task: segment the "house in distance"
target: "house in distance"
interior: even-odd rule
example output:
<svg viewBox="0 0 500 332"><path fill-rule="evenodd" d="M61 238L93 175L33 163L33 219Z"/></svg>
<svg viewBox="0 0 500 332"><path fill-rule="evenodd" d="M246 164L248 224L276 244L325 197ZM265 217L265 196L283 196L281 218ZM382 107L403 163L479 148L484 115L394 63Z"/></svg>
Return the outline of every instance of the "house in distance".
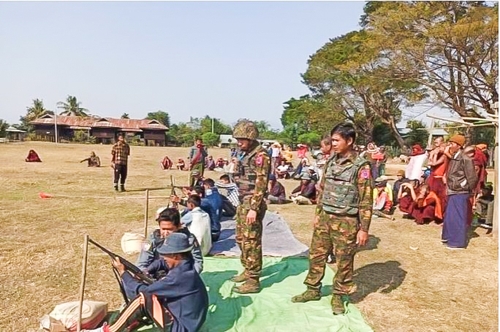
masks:
<svg viewBox="0 0 500 332"><path fill-rule="evenodd" d="M59 142L64 141L69 141L74 138L76 132L82 131L89 136L95 137L96 143L109 144L113 144L120 133L129 138L135 137L140 139L147 146L166 146L166 133L170 129L158 121L153 119L118 119L107 117L100 117L96 116L88 117L52 115L47 114L30 122L34 127L35 134L37 140L48 141L55 142L56 130L57 125L57 137Z"/></svg>

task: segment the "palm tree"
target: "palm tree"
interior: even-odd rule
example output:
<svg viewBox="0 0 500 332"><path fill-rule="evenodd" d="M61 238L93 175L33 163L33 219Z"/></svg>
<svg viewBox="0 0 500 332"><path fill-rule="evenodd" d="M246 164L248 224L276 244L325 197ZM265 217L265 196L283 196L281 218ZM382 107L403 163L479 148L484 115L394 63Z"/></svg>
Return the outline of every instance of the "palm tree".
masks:
<svg viewBox="0 0 500 332"><path fill-rule="evenodd" d="M129 119L130 118L128 113L123 113L121 117L121 119Z"/></svg>
<svg viewBox="0 0 500 332"><path fill-rule="evenodd" d="M81 102L78 102L76 97L68 95L66 102L57 102L58 108L65 109L59 114L61 115L74 116L86 117L88 116L87 112L89 110L81 107L80 108Z"/></svg>
<svg viewBox="0 0 500 332"><path fill-rule="evenodd" d="M31 121L32 121L46 114L54 114L54 112L46 109L44 108L43 101L38 99L34 99L33 102L32 106L27 107L27 112L25 116L21 116L20 118L21 126L22 129L30 131L32 130Z"/></svg>

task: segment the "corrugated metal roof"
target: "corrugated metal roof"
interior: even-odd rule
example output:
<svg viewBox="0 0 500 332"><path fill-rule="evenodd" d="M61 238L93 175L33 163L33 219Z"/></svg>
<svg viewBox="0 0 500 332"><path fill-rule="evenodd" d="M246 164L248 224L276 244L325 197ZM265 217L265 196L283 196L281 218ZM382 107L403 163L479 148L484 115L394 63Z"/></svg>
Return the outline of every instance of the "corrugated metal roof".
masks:
<svg viewBox="0 0 500 332"><path fill-rule="evenodd" d="M61 116L57 115L57 124L61 126L80 127L84 127L119 128L123 130L134 131L141 131L142 129L159 130L165 131L169 128L155 120L147 119L118 119L106 117L106 118L87 117L69 116ZM50 115L46 115L31 122L33 124L54 124L54 116Z"/></svg>

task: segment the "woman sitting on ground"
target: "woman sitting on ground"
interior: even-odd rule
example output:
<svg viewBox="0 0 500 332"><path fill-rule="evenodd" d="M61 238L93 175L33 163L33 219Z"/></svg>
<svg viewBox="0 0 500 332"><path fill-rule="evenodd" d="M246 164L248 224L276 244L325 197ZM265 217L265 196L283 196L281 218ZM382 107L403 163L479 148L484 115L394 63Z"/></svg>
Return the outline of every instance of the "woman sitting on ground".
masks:
<svg viewBox="0 0 500 332"><path fill-rule="evenodd" d="M162 161L161 164L162 169L164 170L168 170L172 168L173 164L173 163L169 157L167 156L165 156Z"/></svg>
<svg viewBox="0 0 500 332"><path fill-rule="evenodd" d="M443 218L443 213L440 199L434 192L430 191L428 185L424 184L416 188L412 182L402 183L398 195L400 202L400 210L409 214L405 218L415 219L416 224L430 223L432 221L441 222Z"/></svg>
<svg viewBox="0 0 500 332"><path fill-rule="evenodd" d="M88 163L88 167L100 167L101 163L100 162L100 158L96 155L94 151L92 151L89 158L87 158L79 162L81 163L85 161L89 162Z"/></svg>
<svg viewBox="0 0 500 332"><path fill-rule="evenodd" d="M30 150L26 159L24 160L27 162L42 162L38 155L34 150Z"/></svg>

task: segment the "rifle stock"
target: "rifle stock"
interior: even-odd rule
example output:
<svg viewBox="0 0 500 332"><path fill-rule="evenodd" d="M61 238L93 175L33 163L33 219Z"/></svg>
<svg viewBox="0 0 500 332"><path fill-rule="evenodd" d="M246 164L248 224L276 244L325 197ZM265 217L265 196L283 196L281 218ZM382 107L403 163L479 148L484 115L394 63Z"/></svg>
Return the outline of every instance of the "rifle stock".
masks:
<svg viewBox="0 0 500 332"><path fill-rule="evenodd" d="M117 257L119 258L121 263L124 265L126 270L130 272L135 276L145 283L149 285L153 283L154 281L153 279L147 276L136 266L124 258L112 252L91 239L89 237L88 241L93 244L101 250L109 255L113 260Z"/></svg>

